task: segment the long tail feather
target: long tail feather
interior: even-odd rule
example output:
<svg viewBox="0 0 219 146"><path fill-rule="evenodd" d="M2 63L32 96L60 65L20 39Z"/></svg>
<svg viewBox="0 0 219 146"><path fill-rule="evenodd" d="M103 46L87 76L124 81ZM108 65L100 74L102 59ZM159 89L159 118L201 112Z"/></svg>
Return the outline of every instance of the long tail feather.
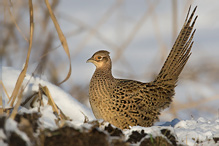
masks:
<svg viewBox="0 0 219 146"><path fill-rule="evenodd" d="M192 31L195 24L196 20L198 16L196 16L194 20L192 21L193 17L197 7L197 5L194 9L189 18L189 13L191 8L191 5L188 12L188 13L183 26L172 48L161 70L154 82L161 83L165 82L166 81L171 82L174 86L176 82L177 82L179 74L180 74L189 58L191 54L191 50L193 43L193 41L192 40L196 30Z"/></svg>

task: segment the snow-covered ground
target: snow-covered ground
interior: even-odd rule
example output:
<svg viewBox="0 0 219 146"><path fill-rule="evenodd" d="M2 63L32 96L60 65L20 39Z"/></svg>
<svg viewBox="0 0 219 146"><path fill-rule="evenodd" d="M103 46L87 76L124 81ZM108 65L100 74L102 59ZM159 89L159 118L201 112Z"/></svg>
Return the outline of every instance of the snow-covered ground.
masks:
<svg viewBox="0 0 219 146"><path fill-rule="evenodd" d="M130 135L134 131L149 133L153 136L161 135L160 129L169 129L173 135L175 135L180 143L190 145L216 145L212 139L219 139L219 113L218 109L219 101L218 63L219 53L218 44L219 32L219 8L219 0L206 1L187 1L178 1L177 10L178 14L177 21L178 32L182 25L189 6L190 4L194 8L197 4L198 8L196 14L199 16L195 26L197 30L194 39L194 45L192 49L192 54L184 70L176 88L176 94L173 103L176 114L170 114L165 111L161 114L160 118L162 122L158 122L154 126L146 128L137 126L133 127L129 130L122 130L125 135L125 140L129 139ZM94 66L85 63L88 58L97 50L105 49L111 52L111 57L115 58L117 49L127 38L136 24L150 7L150 3L144 0L134 1L132 0L120 1L124 3L118 8L111 12L109 17L101 26L97 28L98 34L90 38L79 52L76 52L82 42L89 36L90 29L95 27L107 11L118 1L87 0L85 1L60 1L59 5L54 11L61 27L67 39L72 57L72 74L69 80L62 87L68 91L68 84L75 84L86 85L88 84L94 70ZM162 65L159 48L163 45L169 49L171 49L174 38L172 38L172 0L167 1L158 1L154 10L146 20L130 43L126 48L121 57L122 59L116 62L113 61L113 74L119 78L129 78L141 81L149 81L151 72L158 72ZM48 82L45 76L42 78L27 75L24 81L24 85L29 82L23 94L23 100L39 90L39 84L47 86L55 102L58 106L72 121L66 122L70 125L79 129L84 129L81 127L91 128L91 125L83 123L86 115L90 121L95 119L90 108L86 108L89 104L85 106L60 88ZM13 68L4 67L0 69L0 74L7 91L11 95L18 77L20 71ZM30 141L26 134L16 127L20 124L8 118L4 126L4 130L0 128L0 145L3 145L9 134L13 131L20 135L28 144ZM40 117L41 127L54 129L58 128L55 122L56 117L53 113L51 105L40 108L42 116ZM45 15L44 11L36 10L35 16L35 35L41 37L43 41L45 36L40 34L42 25L39 25L41 17ZM28 33L29 21L27 12L22 15L23 21L19 25L23 32ZM32 57L30 61L29 71L32 73L39 60L32 52ZM59 46L58 35L54 44L51 48L53 53L63 54L61 60L65 57L62 48L54 49L54 46ZM38 111L38 107L30 108L20 107L18 113L33 113ZM8 47L6 52L9 52L11 58L21 58L20 55L24 52L16 53L9 50L15 47ZM3 97L4 107L8 107L6 95L4 93ZM52 22L46 31L55 31ZM63 67L61 76L65 76L68 68ZM42 44L36 42L33 51L38 51L36 46ZM0 62L4 65L8 63L6 59ZM98 37L108 40L108 44ZM103 126L98 130L104 131ZM18 45L17 50L23 47ZM15 62L12 66L18 66ZM57 60L56 56L51 59ZM79 34L75 34L79 29ZM45 74L49 77L51 75Z"/></svg>
<svg viewBox="0 0 219 146"><path fill-rule="evenodd" d="M60 88L48 82L37 77L30 77L32 76L27 74L24 80L23 85L26 86L26 87L23 93L23 97L22 102L23 102L29 97L39 90L39 84L43 86L47 86L50 92L52 97L57 105L67 116L71 118L73 122L83 122L86 115L89 119L93 120L94 119L94 115L93 115L91 110L85 106L83 105L74 98ZM3 83L6 88L9 95L10 96L15 86L18 77L20 73L20 71L14 69L9 67L4 67L0 70L2 71L2 75ZM55 121L48 118L50 118L54 119L56 117L52 114L52 108L50 107L45 107L41 113L45 113L42 118L49 121L53 121L54 122ZM3 103L5 104L5 107L8 107L7 103L8 99L4 93ZM25 112L29 112L28 111L22 108L21 110ZM52 123L46 122L48 124L54 126ZM37 109L34 110L37 111Z"/></svg>
<svg viewBox="0 0 219 146"><path fill-rule="evenodd" d="M167 122L161 125L149 127L145 127L135 126L128 129L122 130L126 140L129 138L133 131L138 131L140 134L143 131L151 136L157 136L162 135L160 131L163 129L168 129L172 134L176 136L178 140L178 144L197 145L197 140L200 144L207 145L218 145L213 142L213 138L219 138L219 119L209 120L202 117L197 119L185 120L181 120L175 119L171 122ZM38 91L39 84L43 85L48 87L55 102L64 113L64 114L72 119L72 121L67 121L68 124L79 129L83 127L87 127L87 124L84 124L85 116L86 115L90 121L95 119L93 115L91 110L80 103L75 99L58 87L52 84L47 81L32 77L30 75L26 75L23 85L27 85L23 94L24 98L28 97L33 93ZM20 71L7 67L3 67L0 71L2 72L3 82L6 88L9 95L11 95L13 89ZM0 129L0 145L6 144L3 141L7 135L7 132L13 131L22 137L28 144L30 141L26 134L17 128L17 123L11 119L7 119L5 125L4 124L5 130L4 132L3 129ZM54 129L58 128L55 122L56 116L53 114L52 107L47 105L47 106L41 108L41 112L42 116L40 119L41 125L46 128ZM28 113L37 112L37 108L28 109L24 107L19 108L19 113ZM5 107L7 107L7 98L4 93L3 99Z"/></svg>

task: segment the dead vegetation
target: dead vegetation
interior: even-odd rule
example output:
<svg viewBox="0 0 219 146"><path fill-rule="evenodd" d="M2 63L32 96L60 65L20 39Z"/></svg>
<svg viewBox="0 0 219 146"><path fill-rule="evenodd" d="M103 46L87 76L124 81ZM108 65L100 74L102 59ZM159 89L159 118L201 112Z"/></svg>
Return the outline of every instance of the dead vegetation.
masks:
<svg viewBox="0 0 219 146"><path fill-rule="evenodd" d="M123 66L127 67L131 70L134 70L124 56L127 48L136 36L143 24L147 21L149 16L153 16L153 22L155 26L155 32L160 51L160 62L155 65L161 66L164 59L168 51L167 46L161 36L158 27L156 27L159 22L157 18L158 13L154 13L160 0L152 1L146 1L147 5L147 8L145 12L129 32L127 37L119 45L106 37L99 30L110 18L118 10L126 3L122 0L116 0L106 11L93 27L83 21L83 19L79 20L68 14L61 14L61 16L69 22L78 27L73 32L69 32L68 35L64 35L57 20L59 15L54 15L59 4L59 0L53 0L50 5L47 0L43 1L39 1L32 3L32 0L29 0L29 4L25 1L10 1L4 0L1 2L1 19L0 30L4 35L0 36L1 47L0 52L1 60L4 66L11 66L21 68L23 63L25 62L23 69L18 79L12 95L7 94L7 90L1 80L1 92L5 93L9 99L10 104L13 109L12 113L9 116L9 110L5 109L2 100L2 95L0 95L0 114L6 113L9 118L16 119L17 114L17 110L20 105L20 101L22 97L22 92L25 87L21 85L28 70L35 75L40 75L44 72L52 83L59 85L68 80L71 74L71 58L75 57L82 51L92 38L96 38L103 44L113 50L115 55L112 62L121 62ZM200 74L206 78L209 78L208 83L210 85L215 84L218 80L219 66L210 59L203 61L194 68L192 65L188 66L182 76L182 79L191 80L201 82L200 78ZM216 96L201 98L195 101L188 100L188 103L181 104L176 98L171 109L163 113L166 114L170 114L174 117L177 117L178 112L185 109L196 108L207 111L214 114L218 114L218 110L212 107L198 106L211 101L218 101L219 95L214 95ZM75 83L71 83L67 82L67 89L74 97L79 99L82 103L86 103L88 98L88 85L82 85ZM74 49L69 49L65 36L72 37L72 36L76 37L82 32L86 32L85 37L79 41ZM173 28L173 41L179 28L177 24L177 9L173 9L173 23L176 24ZM64 114L58 112L58 108L53 101L51 96L49 104L52 105L60 120L66 120L67 118ZM142 78L151 78L159 71L152 69L151 72L146 72L142 74ZM41 87L39 91L37 98L41 98L40 94L44 94L50 96L49 92L45 87ZM62 47L65 50L61 52L56 50ZM185 5L185 12L189 5L188 1ZM177 3L173 1L173 8L176 8ZM133 77L136 75L133 71L129 76ZM77 71L77 69L73 67L72 71ZM66 129L60 129L61 132ZM104 136L107 136L103 133L100 133ZM37 33L33 31L37 29ZM50 134L54 134L50 130ZM48 140L44 138L45 142ZM67 73L63 72L64 69ZM75 132L79 134L77 130ZM17 135L11 135L15 137ZM68 55L63 55L64 53Z"/></svg>
<svg viewBox="0 0 219 146"><path fill-rule="evenodd" d="M169 146L174 145L185 145L178 141L178 137L169 129L171 127L160 127L160 131L161 135L156 136L158 131L155 131L151 133L147 133L143 130L139 131L132 131L128 137L125 137L124 133L119 129L110 125L106 125L103 129L99 125L103 124L96 121L89 122L85 124L79 129L72 126L66 124L59 128L53 130L44 128L43 127L39 120L42 115L38 112L29 114L22 113L24 114L18 114L15 116L15 120L17 123L17 130L11 131L6 128L6 122L9 122L6 116L0 115L0 128L5 136L1 137L4 142L12 146L28 145L45 146L57 146L61 145L66 146L94 146L92 145L99 146L129 146L137 144L141 146L162 145ZM211 139L206 140L212 143L218 143L218 137L214 137ZM202 144L206 142L193 139L198 143L196 144ZM24 133L28 137L28 141L24 137Z"/></svg>
<svg viewBox="0 0 219 146"><path fill-rule="evenodd" d="M43 129L40 123L39 118L42 116L38 113L34 113L30 114L24 114L20 115L20 114L16 115L15 120L18 123L17 128L22 132L26 134L29 139L29 143L25 141L21 134L17 134L17 132L13 131L7 131L5 124L7 121L7 117L3 116L0 117L0 127L4 132L6 136L2 139L6 143L13 146L26 145L33 144L31 145L44 146L42 145L49 146L57 146L61 145L66 146L88 146L92 145L99 146L127 146L138 143L141 145L145 145L145 144L149 145L153 144L168 145L177 144L177 140L173 134L167 129L163 129L160 131L168 131L163 134L164 137L159 136L155 137L145 137L149 135L149 134L143 132L139 133L140 132L135 131L129 136L130 138L126 140L123 133L120 129L112 127L110 124L106 126L104 131L99 128L99 124L97 121L90 123L86 123L90 128L83 126L82 129L78 129L71 126L65 125L57 129L52 130L50 129ZM143 135L140 138L139 135Z"/></svg>
<svg viewBox="0 0 219 146"><path fill-rule="evenodd" d="M22 85L24 79L26 75L30 57L31 49L32 49L34 30L34 12L32 0L29 0L29 16L30 24L29 29L30 27L29 35L29 39L27 39L19 27L12 12L11 11L9 5L13 5L13 3L7 2L5 3L5 7L7 8L12 19L12 22L22 35L29 45L28 46L28 50L25 63L23 68L18 78L10 98L7 92L7 88L4 87L4 84L1 80L1 85L4 90L5 94L7 95L9 100L7 104L10 104L10 108L4 108L5 104L4 106L2 100L2 94L1 97L1 114L5 113L10 117L8 118L14 119L17 113L19 106L25 106L25 104L29 101L22 103L21 104L24 89L26 85ZM27 100L32 100L31 104L36 101L36 102L39 101L40 102L39 106L44 106L42 102L42 96L43 94L47 96L48 98L48 105L52 106L54 112L60 122L59 124L57 120L57 125L64 123L63 119L64 120L68 119L61 110L59 110L52 98L49 90L45 85L44 87L40 85L39 86L39 92L35 94L39 95L37 96L32 96ZM67 42L54 15L50 5L47 0L45 0L45 4L48 8L51 19L52 19L58 34L60 40L63 47L65 51L68 56L70 65L68 74L64 80L60 83L59 84L63 83L70 77L71 71L71 66L70 55L68 47ZM9 116L9 111L12 107L13 110Z"/></svg>

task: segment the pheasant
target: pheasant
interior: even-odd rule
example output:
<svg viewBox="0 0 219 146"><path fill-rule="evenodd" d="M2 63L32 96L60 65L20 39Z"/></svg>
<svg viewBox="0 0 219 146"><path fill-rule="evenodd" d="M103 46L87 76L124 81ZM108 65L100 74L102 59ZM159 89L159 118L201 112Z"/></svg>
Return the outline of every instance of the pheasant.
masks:
<svg viewBox="0 0 219 146"><path fill-rule="evenodd" d="M160 114L161 110L167 108L170 104L175 93L174 89L176 85L178 78L189 58L191 54L191 49L193 45L193 41L192 41L195 31L193 28L197 18L197 15L192 23L193 16L196 10L197 6L196 6L188 19L190 7L185 21L183 26L168 56L160 72L154 81L147 83L143 83L138 81L125 79L118 79L113 77L111 69L112 65L111 59L108 51L102 50L97 52L89 59L86 61L93 63L96 67L95 71L90 82L89 89L89 100L94 114L97 119L102 119L110 123L119 128L124 129L129 128L129 126L134 126L138 125L140 126L147 127L152 126L157 119Z"/></svg>

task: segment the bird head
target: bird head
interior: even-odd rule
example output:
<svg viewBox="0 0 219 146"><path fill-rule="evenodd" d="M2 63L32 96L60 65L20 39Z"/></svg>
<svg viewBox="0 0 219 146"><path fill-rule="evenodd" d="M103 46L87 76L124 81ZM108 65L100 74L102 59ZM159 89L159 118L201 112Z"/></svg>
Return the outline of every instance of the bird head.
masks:
<svg viewBox="0 0 219 146"><path fill-rule="evenodd" d="M93 56L87 60L87 63L90 62L94 64L97 68L102 67L104 66L102 65L111 65L111 62L109 54L110 54L109 52L104 50L100 50L93 54Z"/></svg>

